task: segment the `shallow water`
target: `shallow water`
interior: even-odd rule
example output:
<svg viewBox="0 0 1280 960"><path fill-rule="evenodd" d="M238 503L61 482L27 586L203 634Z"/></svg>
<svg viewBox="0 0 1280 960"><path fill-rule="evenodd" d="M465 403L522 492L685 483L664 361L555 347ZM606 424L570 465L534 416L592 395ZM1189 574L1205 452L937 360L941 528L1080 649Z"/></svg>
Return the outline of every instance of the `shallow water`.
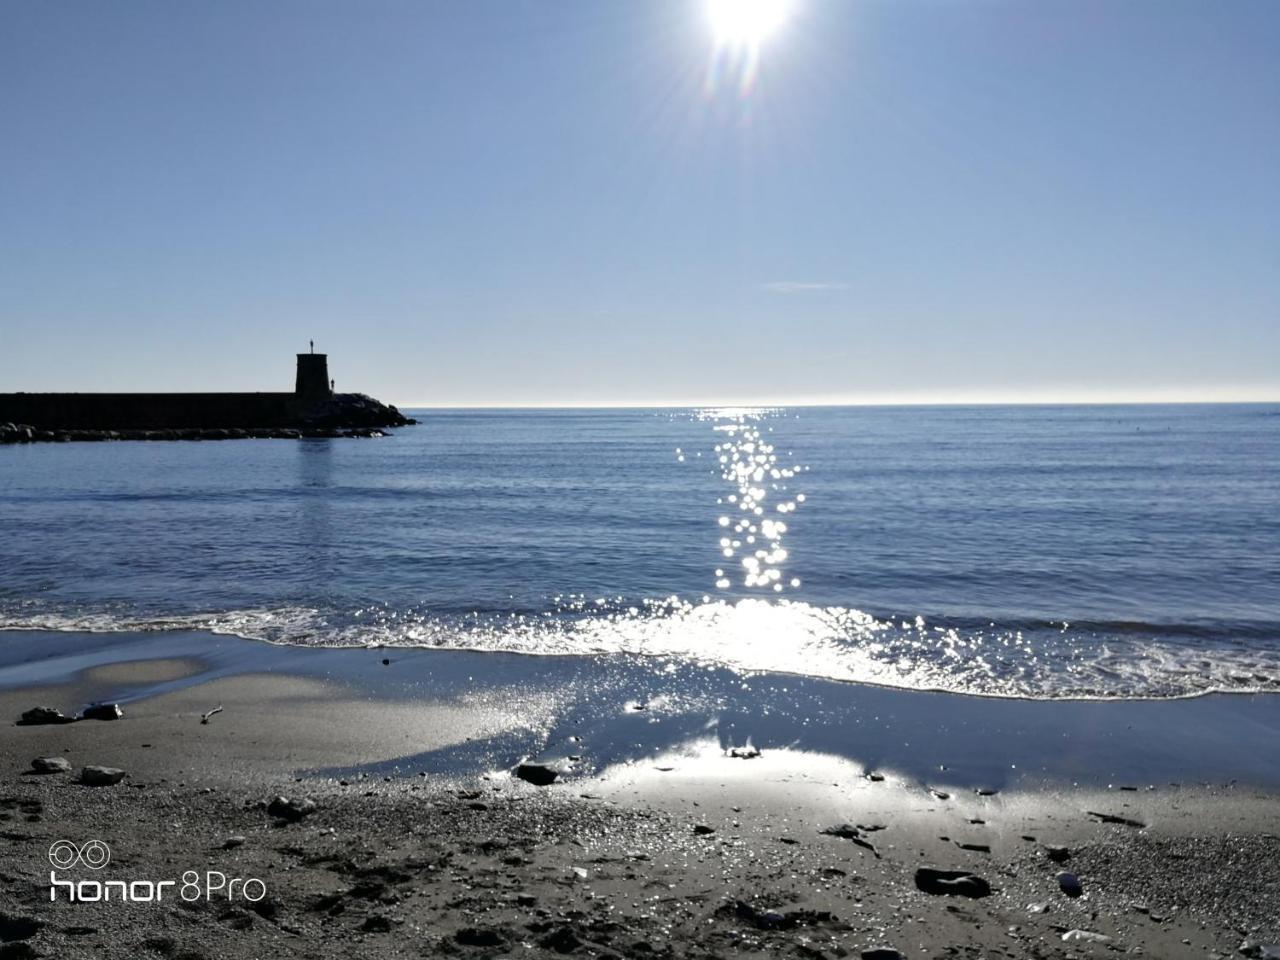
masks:
<svg viewBox="0 0 1280 960"><path fill-rule="evenodd" d="M423 752L397 728L391 742L404 745L405 755L352 767L296 771L329 776L447 774L469 776L508 769L531 756L555 763L577 776L607 775L609 770L706 772L734 748L751 747L787 760L785 766L825 779L823 758L844 761L843 779L868 771L931 787L1016 789L1071 784L1140 788L1227 782L1272 789L1280 786L1280 696L1214 694L1178 700L1026 700L872 687L792 675L757 673L623 654L536 657L458 650L376 650L263 644L222 635L177 631L143 634L12 633L0 650L0 691L38 687L49 691L70 680L85 701L120 702L128 719L137 701L237 675L303 676L327 682L338 698L462 706L494 719L495 733ZM100 667L158 658L180 658L185 669L157 677L154 670L115 670L105 677ZM84 705L49 693L41 697L71 715ZM355 723L339 706L331 715L334 724ZM741 771L746 776L763 776L760 764Z"/></svg>
<svg viewBox="0 0 1280 960"><path fill-rule="evenodd" d="M869 408L762 410L422 411L423 424L378 441L63 444L0 448L0 628L111 631L204 629L277 642L324 645L386 644L545 654L639 654L675 671L698 665L998 696L1032 697L1176 697L1216 691L1280 691L1280 406Z"/></svg>

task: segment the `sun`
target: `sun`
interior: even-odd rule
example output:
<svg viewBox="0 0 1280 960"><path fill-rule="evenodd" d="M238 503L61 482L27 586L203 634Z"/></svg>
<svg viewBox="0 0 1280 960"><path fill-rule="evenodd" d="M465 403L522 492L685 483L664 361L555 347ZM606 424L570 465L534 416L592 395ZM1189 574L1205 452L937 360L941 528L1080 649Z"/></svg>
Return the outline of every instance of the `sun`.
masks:
<svg viewBox="0 0 1280 960"><path fill-rule="evenodd" d="M717 46L751 50L755 50L784 24L792 10L794 0L706 0L706 12Z"/></svg>

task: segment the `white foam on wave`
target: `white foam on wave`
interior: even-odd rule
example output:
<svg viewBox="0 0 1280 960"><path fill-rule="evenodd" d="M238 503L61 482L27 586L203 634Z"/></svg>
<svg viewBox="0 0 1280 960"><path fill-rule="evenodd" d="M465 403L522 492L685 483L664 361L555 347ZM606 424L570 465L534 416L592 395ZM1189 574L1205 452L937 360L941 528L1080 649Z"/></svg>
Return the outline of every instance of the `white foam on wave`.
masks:
<svg viewBox="0 0 1280 960"><path fill-rule="evenodd" d="M575 601L542 615L471 616L452 620L425 611L374 609L342 614L301 607L237 610L168 616L133 615L116 612L0 611L0 629L103 632L204 631L273 643L335 647L392 646L542 655L638 655L754 673L772 672L909 689L944 691L986 696L1049 699L1174 698L1217 692L1280 692L1280 651L1225 644L1193 647L1153 638L1046 635L1027 637L1016 631L963 631L929 625L924 619L885 621L857 609L819 606L785 599L687 602L673 598L628 605L602 601Z"/></svg>

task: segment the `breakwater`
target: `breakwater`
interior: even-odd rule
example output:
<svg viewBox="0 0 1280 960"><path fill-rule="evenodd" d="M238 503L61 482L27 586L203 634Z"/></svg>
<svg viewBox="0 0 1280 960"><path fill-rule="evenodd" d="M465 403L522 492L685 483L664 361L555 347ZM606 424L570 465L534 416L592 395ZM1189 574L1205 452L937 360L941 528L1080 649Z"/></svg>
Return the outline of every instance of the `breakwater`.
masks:
<svg viewBox="0 0 1280 960"><path fill-rule="evenodd" d="M328 380L326 357L322 354L299 354L296 386L293 392L188 393L0 393L0 443L81 440L139 439L148 440L267 438L291 438L311 436L380 436L383 428L414 424L396 408L361 393L334 393Z"/></svg>

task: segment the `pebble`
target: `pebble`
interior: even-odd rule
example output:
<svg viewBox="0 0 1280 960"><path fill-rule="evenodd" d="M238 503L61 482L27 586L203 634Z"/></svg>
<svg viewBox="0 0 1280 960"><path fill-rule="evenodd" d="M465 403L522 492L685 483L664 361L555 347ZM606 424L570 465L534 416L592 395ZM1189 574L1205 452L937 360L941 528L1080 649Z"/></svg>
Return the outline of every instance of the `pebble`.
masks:
<svg viewBox="0 0 1280 960"><path fill-rule="evenodd" d="M1100 822L1127 826L1139 829L1144 829L1146 824L1141 821L1123 816L1092 811L1086 811L1089 816L1096 817Z"/></svg>
<svg viewBox="0 0 1280 960"><path fill-rule="evenodd" d="M69 773L72 768L69 761L61 757L37 757L31 761L31 767L34 772L42 774Z"/></svg>
<svg viewBox="0 0 1280 960"><path fill-rule="evenodd" d="M123 769L94 765L89 765L82 768L79 779L82 784L90 786L107 786L119 783L125 777L126 773Z"/></svg>
<svg viewBox="0 0 1280 960"><path fill-rule="evenodd" d="M1070 859L1071 854L1069 848L1064 846L1050 845L1045 845L1046 856L1053 862L1058 863L1062 863Z"/></svg>
<svg viewBox="0 0 1280 960"><path fill-rule="evenodd" d="M40 706L24 711L17 725L41 725L74 723L75 719L64 715L57 709L44 706Z"/></svg>
<svg viewBox="0 0 1280 960"><path fill-rule="evenodd" d="M880 855L874 845L861 836L861 828L851 824L846 823L821 830L822 834L848 840L861 847L873 853L880 860Z"/></svg>
<svg viewBox="0 0 1280 960"><path fill-rule="evenodd" d="M113 721L121 718L123 714L121 707L115 703L102 703L89 706L81 713L81 719L89 719L103 721Z"/></svg>
<svg viewBox="0 0 1280 960"><path fill-rule="evenodd" d="M287 798L283 796L276 796L267 806L267 814L278 819L294 822L298 821L315 812L319 808L313 799L305 798Z"/></svg>
<svg viewBox="0 0 1280 960"><path fill-rule="evenodd" d="M1111 942L1112 938L1106 935L1100 933L1078 929L1073 929L1063 934L1061 939L1066 942L1071 942L1076 941L1102 944Z"/></svg>
<svg viewBox="0 0 1280 960"><path fill-rule="evenodd" d="M929 867L921 867L916 870L914 879L916 887L924 892L937 895L957 895L976 899L988 896L992 892L989 882L976 875L963 871L946 870Z"/></svg>
<svg viewBox="0 0 1280 960"><path fill-rule="evenodd" d="M222 845L224 849L232 849L241 846L246 842L246 838L241 835L234 835L227 838Z"/></svg>
<svg viewBox="0 0 1280 960"><path fill-rule="evenodd" d="M521 763L515 768L514 775L518 778L537 786L547 786L554 782L559 776L559 771L552 767L541 763Z"/></svg>
<svg viewBox="0 0 1280 960"><path fill-rule="evenodd" d="M1064 871L1057 874L1056 878L1063 893L1072 898L1077 898L1083 895L1083 887L1078 877L1070 872Z"/></svg>
<svg viewBox="0 0 1280 960"><path fill-rule="evenodd" d="M886 947L879 947L861 951L861 955L862 960L903 960L903 956L897 949Z"/></svg>

